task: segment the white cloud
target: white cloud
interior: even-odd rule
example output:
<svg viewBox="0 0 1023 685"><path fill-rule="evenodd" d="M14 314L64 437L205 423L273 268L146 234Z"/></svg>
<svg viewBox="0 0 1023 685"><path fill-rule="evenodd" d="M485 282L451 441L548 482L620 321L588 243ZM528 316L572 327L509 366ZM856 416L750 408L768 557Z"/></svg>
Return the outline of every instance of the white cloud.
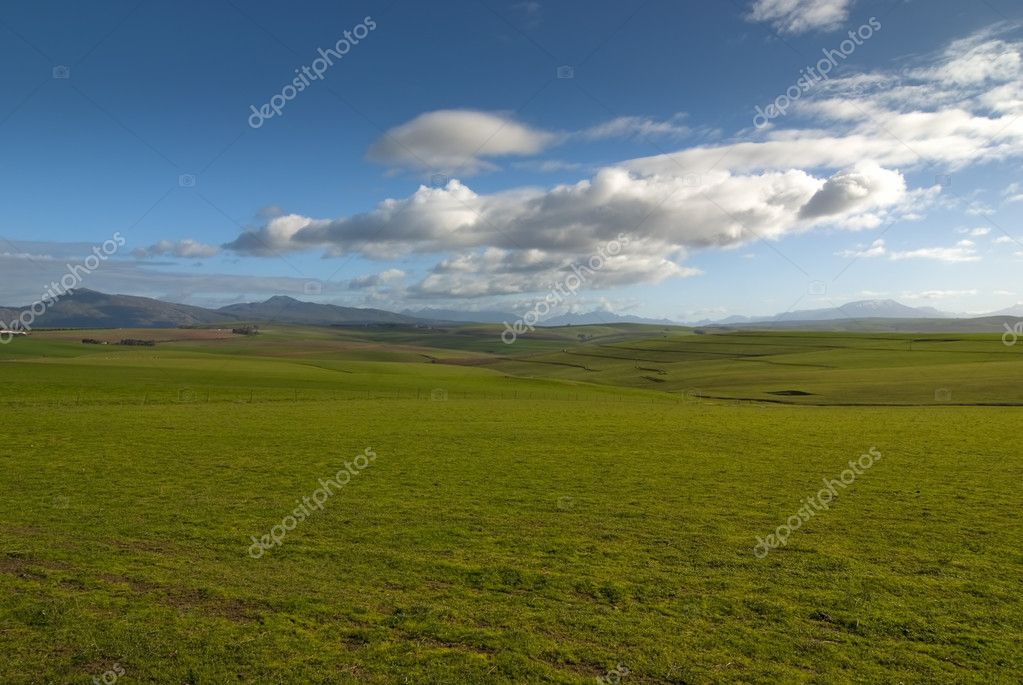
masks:
<svg viewBox="0 0 1023 685"><path fill-rule="evenodd" d="M541 3L531 0L516 3L511 5L511 9L521 14L528 28L536 28L540 23L543 8Z"/></svg>
<svg viewBox="0 0 1023 685"><path fill-rule="evenodd" d="M994 37L995 31L988 29L959 40L953 41L945 51L943 57L937 65L913 71L912 75L919 79L958 86L975 86L993 83L1003 83L1010 82L1020 70L1023 62L1018 45Z"/></svg>
<svg viewBox="0 0 1023 685"><path fill-rule="evenodd" d="M846 258L866 258L881 257L887 254L885 242L883 239L877 239L868 247L864 249L852 250L847 250L837 253L838 256Z"/></svg>
<svg viewBox="0 0 1023 685"><path fill-rule="evenodd" d="M140 259L164 256L194 259L206 258L214 256L220 252L220 247L213 245L204 244L191 239L176 241L162 240L150 246L133 250L132 255Z"/></svg>
<svg viewBox="0 0 1023 685"><path fill-rule="evenodd" d="M701 176L697 184L689 176L643 175L618 167L602 168L592 179L546 189L527 188L481 196L455 179L443 188L421 187L406 199L386 199L370 212L334 220L315 219L291 215L274 218L262 228L242 234L229 248L248 254L267 254L266 245L282 251L326 247L336 254L358 252L374 258L414 251L430 253L462 248L500 247L574 253L592 251L596 244L623 231L635 230L651 248L665 255L689 247L734 246L762 238L775 238L821 225L842 225L872 212L882 212L908 197L902 175L867 162L827 178L819 178L798 170L740 174L721 172Z"/></svg>
<svg viewBox="0 0 1023 685"><path fill-rule="evenodd" d="M394 167L434 171L447 174L470 175L495 168L488 158L537 154L557 140L556 134L532 128L516 121L510 115L470 110L439 110L422 114L406 123L390 129L369 148L367 155L371 161Z"/></svg>
<svg viewBox="0 0 1023 685"><path fill-rule="evenodd" d="M574 139L589 141L631 137L644 138L681 138L693 132L683 123L687 115L679 113L663 120L647 116L621 116L574 133L551 132L527 126L506 113L465 110L439 110L424 113L405 123L390 129L368 149L367 159L391 167L466 177L498 168L492 160L505 157L537 155L552 146Z"/></svg>
<svg viewBox="0 0 1023 685"><path fill-rule="evenodd" d="M940 247L924 248L902 251L890 251L883 239L877 239L869 247L855 250L848 250L837 253L838 256L846 258L874 258L887 257L891 260L922 259L949 262L968 262L977 261L981 258L976 255L975 244L968 240L962 240L952 247Z"/></svg>
<svg viewBox="0 0 1023 685"><path fill-rule="evenodd" d="M695 171L712 167L722 157L732 169L765 167L840 168L865 158L887 167L927 169L928 165L952 172L974 164L1018 157L1023 153L1023 56L1023 41L1009 42L984 31L952 44L933 58L937 66L906 69L902 72L869 72L846 77L833 76L815 86L815 97L798 100L789 110L788 121L812 120L812 128L767 129L758 140L714 147L698 147L636 161L652 172L674 164ZM998 68L968 79L976 53L1004 55Z"/></svg>
<svg viewBox="0 0 1023 685"><path fill-rule="evenodd" d="M580 163L554 159L547 160L531 160L514 162L510 165L516 169L535 172L546 173L551 173L565 171L577 171L586 169L586 165Z"/></svg>
<svg viewBox="0 0 1023 685"><path fill-rule="evenodd" d="M516 3L511 7L528 15L534 15L540 12L543 6L540 3L533 0L529 0Z"/></svg>
<svg viewBox="0 0 1023 685"><path fill-rule="evenodd" d="M800 217L810 219L848 214L891 205L901 199L906 193L905 181L900 173L884 169L872 162L861 162L851 169L840 171L827 180L823 185L800 210Z"/></svg>
<svg viewBox="0 0 1023 685"><path fill-rule="evenodd" d="M968 290L928 290L920 292L906 292L902 293L901 298L907 300L938 300L956 298L967 296L974 296L979 294L979 290L974 289Z"/></svg>
<svg viewBox="0 0 1023 685"><path fill-rule="evenodd" d="M144 296L176 302L207 305L228 295L234 302L260 300L275 294L289 294L302 299L311 276L255 276L191 270L186 272L152 266L148 262L111 257L84 279L83 287L104 292ZM67 272L70 255L76 264L92 249L82 251L76 243L51 243L46 251L55 256L33 255L33 261L0 255L0 271L4 276L2 283L3 293L0 303L5 306L23 306L43 298L46 284L59 280ZM324 291L341 291L339 284L324 282Z"/></svg>
<svg viewBox="0 0 1023 685"><path fill-rule="evenodd" d="M980 237L988 235L991 231L991 228L987 227L977 227L973 228L961 228L956 230L956 232L962 235L966 235L972 237Z"/></svg>
<svg viewBox="0 0 1023 685"><path fill-rule="evenodd" d="M666 120L658 120L650 117L636 116L622 116L581 131L578 135L584 139L591 140L601 140L613 138L635 137L642 138L667 137L678 138L686 136L692 133L692 129L683 123L687 115L679 113Z"/></svg>
<svg viewBox="0 0 1023 685"><path fill-rule="evenodd" d="M586 276L586 287L592 289L600 289L645 282L659 282L669 278L685 278L701 274L701 270L681 266L665 258L653 255L635 255L622 254L606 257L598 269L588 269L589 259L554 258L537 250L527 254L490 247L482 252L459 254L439 264L419 283L411 287L407 294L411 298L474 298L529 293L551 289L555 283L562 283L579 268Z"/></svg>
<svg viewBox="0 0 1023 685"><path fill-rule="evenodd" d="M757 22L769 22L779 31L786 34L797 34L816 30L829 31L839 28L847 18L853 0L754 0L747 19Z"/></svg>
<svg viewBox="0 0 1023 685"><path fill-rule="evenodd" d="M392 286L400 282L405 278L406 274L403 270L393 268L378 273L352 279L349 282L348 287L353 290L368 289Z"/></svg>
<svg viewBox="0 0 1023 685"><path fill-rule="evenodd" d="M1018 183L1011 183L1005 190L1003 194L1006 203L1010 203L1023 202L1023 187Z"/></svg>
<svg viewBox="0 0 1023 685"><path fill-rule="evenodd" d="M958 241L954 247L941 247L921 248L913 250L898 252L891 252L889 256L894 260L918 259L938 261L952 263L980 261L980 257L976 253L974 243L968 240Z"/></svg>
<svg viewBox="0 0 1023 685"><path fill-rule="evenodd" d="M20 252L16 253L8 252L0 253L0 257L10 259L14 259L31 261L36 260L51 260L55 258L52 255L40 254L34 254L26 252Z"/></svg>

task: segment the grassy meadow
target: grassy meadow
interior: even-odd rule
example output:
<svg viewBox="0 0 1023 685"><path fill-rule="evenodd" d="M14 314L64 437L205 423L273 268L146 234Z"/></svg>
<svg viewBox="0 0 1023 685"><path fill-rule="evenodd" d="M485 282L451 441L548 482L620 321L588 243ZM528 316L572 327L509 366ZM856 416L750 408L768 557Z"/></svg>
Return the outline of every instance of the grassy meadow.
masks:
<svg viewBox="0 0 1023 685"><path fill-rule="evenodd" d="M0 683L93 683L114 672L119 683L512 683L1010 683L1023 681L1023 493L1023 458L1015 437L1023 415L1023 346L1006 347L995 334L708 333L630 325L549 329L504 346L499 327L468 325L445 329L269 327L256 337L212 330L42 331L0 347ZM872 447L882 456L764 559L753 554L758 537L772 534L813 495ZM249 547L367 447L378 457L257 559ZM152 348L81 344L82 339L156 338Z"/></svg>

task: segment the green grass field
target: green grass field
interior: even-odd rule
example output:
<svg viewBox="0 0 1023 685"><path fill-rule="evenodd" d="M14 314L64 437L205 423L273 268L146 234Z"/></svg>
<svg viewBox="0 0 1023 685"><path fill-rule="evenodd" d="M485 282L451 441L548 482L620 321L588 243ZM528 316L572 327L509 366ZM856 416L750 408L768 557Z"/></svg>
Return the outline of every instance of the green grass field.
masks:
<svg viewBox="0 0 1023 685"><path fill-rule="evenodd" d="M467 326L443 330L271 327L253 338L196 330L39 332L0 348L0 473L0 683L89 683L119 668L118 683L594 683L1000 683L1023 681L1023 493L1023 458L1016 439L1023 412L1023 346L1005 347L997 335L794 333L695 334L687 330L625 325L553 329L503 345L497 327ZM753 555L758 536L771 535L815 493L871 447L883 456L764 559ZM367 447L378 457L257 559L249 547ZM156 337L153 349L81 344L82 337Z"/></svg>

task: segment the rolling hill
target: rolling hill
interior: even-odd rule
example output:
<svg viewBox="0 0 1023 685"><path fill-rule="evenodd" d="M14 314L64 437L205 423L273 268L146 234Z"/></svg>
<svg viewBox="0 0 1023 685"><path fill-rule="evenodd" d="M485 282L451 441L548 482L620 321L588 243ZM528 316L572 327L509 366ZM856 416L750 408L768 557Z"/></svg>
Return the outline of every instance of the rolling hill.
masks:
<svg viewBox="0 0 1023 685"><path fill-rule="evenodd" d="M263 302L231 305L216 310L221 314L236 320L259 321L275 321L283 323L323 325L348 324L410 324L425 323L422 319L377 309L352 308L334 305L304 302L287 296L274 296Z"/></svg>
<svg viewBox="0 0 1023 685"><path fill-rule="evenodd" d="M162 328L223 322L228 319L225 315L205 308L161 301L144 297L124 295L110 295L86 289L81 289L60 298L33 321L33 328ZM28 307L0 307L0 319L7 324L13 321Z"/></svg>

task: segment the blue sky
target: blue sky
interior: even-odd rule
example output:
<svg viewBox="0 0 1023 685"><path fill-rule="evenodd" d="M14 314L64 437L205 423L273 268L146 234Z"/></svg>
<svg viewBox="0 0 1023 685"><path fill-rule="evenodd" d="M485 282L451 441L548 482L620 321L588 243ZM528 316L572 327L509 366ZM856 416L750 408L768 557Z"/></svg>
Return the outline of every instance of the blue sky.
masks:
<svg viewBox="0 0 1023 685"><path fill-rule="evenodd" d="M685 320L814 308L858 299L887 298L959 312L988 312L1023 301L1018 275L1023 256L1023 6L1014 0L737 0L733 2L496 0L282 3L211 0L207 2L13 2L0 9L0 184L7 200L0 230L0 304L19 305L39 299L45 286L118 231L127 244L81 284L96 289L212 306L286 293L307 300L396 309L431 307L525 311L622 235L629 240L559 301L562 309L613 311ZM251 112L276 104L280 114L251 120Z"/></svg>

